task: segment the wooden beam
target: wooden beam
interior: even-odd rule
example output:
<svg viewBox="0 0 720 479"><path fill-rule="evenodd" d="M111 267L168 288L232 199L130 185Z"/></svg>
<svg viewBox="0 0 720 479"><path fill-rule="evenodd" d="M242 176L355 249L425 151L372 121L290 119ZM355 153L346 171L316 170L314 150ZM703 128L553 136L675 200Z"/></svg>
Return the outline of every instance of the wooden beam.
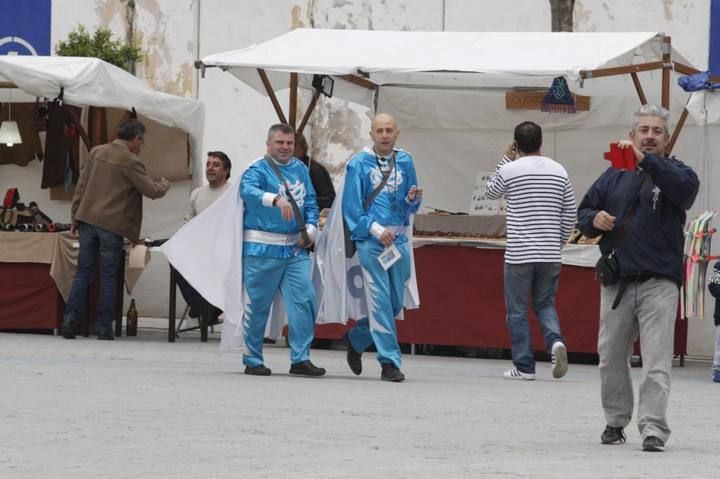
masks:
<svg viewBox="0 0 720 479"><path fill-rule="evenodd" d="M290 75L290 83L289 106L289 125L294 129L296 125L297 109L298 83L298 73L292 72Z"/></svg>
<svg viewBox="0 0 720 479"><path fill-rule="evenodd" d="M663 53L662 57L663 61L662 79L661 102L662 107L669 110L670 102L670 75L672 67L671 58L671 36L663 36L662 47Z"/></svg>
<svg viewBox="0 0 720 479"><path fill-rule="evenodd" d="M636 72L632 72L631 75L633 82L641 103L642 105L646 105L647 104L647 100L637 74Z"/></svg>
<svg viewBox="0 0 720 479"><path fill-rule="evenodd" d="M97 145L108 143L107 130L107 122L106 107L98 107L90 106L88 114L89 132L89 136L93 143L93 144Z"/></svg>
<svg viewBox="0 0 720 479"><path fill-rule="evenodd" d="M63 105L63 110L69 114L75 124L76 128L82 139L88 151L90 151L93 146L83 126L80 118L72 108L68 108Z"/></svg>
<svg viewBox="0 0 720 479"><path fill-rule="evenodd" d="M508 91L505 93L506 105L506 110L533 110L540 111L542 104L547 93L546 91ZM575 101L576 111L590 111L590 97L571 93Z"/></svg>
<svg viewBox="0 0 720 479"><path fill-rule="evenodd" d="M620 75L636 72L656 70L663 68L663 61L657 61L653 62L617 67L603 68L592 70L584 70L580 71L581 78L586 79Z"/></svg>
<svg viewBox="0 0 720 479"><path fill-rule="evenodd" d="M314 110L317 102L321 93L317 90L315 90L313 96L309 105L296 131L297 135L302 135L302 134L311 114Z"/></svg>
<svg viewBox="0 0 720 479"><path fill-rule="evenodd" d="M354 84L371 90L375 90L376 86L375 84L364 78L353 75L343 75L338 77L341 79L347 81Z"/></svg>
<svg viewBox="0 0 720 479"><path fill-rule="evenodd" d="M687 108L684 108L682 113L667 145L666 144L665 152L668 157L671 153L687 118L688 114Z"/></svg>
<svg viewBox="0 0 720 479"><path fill-rule="evenodd" d="M673 68L679 73L681 73L685 75L690 75L694 74L699 73L699 70L680 63L678 62L673 61Z"/></svg>
<svg viewBox="0 0 720 479"><path fill-rule="evenodd" d="M284 114L270 82L267 75L263 69L257 69L262 82L267 92L275 110L281 123L288 124L288 122Z"/></svg>
<svg viewBox="0 0 720 479"><path fill-rule="evenodd" d="M675 61L673 61L672 63L675 71L684 75L692 75L701 72L696 69ZM720 76L710 75L709 80L714 83L720 83Z"/></svg>

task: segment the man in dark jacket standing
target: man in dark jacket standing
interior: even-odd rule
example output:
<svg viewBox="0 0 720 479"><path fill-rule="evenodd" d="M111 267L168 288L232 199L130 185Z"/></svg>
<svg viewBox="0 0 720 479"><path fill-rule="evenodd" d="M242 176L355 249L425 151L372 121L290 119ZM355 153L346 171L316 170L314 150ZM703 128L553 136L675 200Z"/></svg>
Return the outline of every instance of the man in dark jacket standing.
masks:
<svg viewBox="0 0 720 479"><path fill-rule="evenodd" d="M324 166L307 155L308 146L307 141L303 135L296 135L294 151L294 156L305 164L308 168L311 181L316 192L318 206L321 211L332 206L336 193L329 172Z"/></svg>
<svg viewBox="0 0 720 479"><path fill-rule="evenodd" d="M112 314L114 303L117 271L122 257L123 237L138 243L142 219L142 197L158 198L164 196L170 187L170 183L164 178L156 181L149 177L138 155L144 143L145 126L134 118L121 123L118 129L118 139L110 143L93 148L86 164L82 167L74 195L71 212L73 234L79 233L79 248L77 269L64 315L61 333L66 339L74 339L78 317L87 303L88 290L98 255L100 260L100 284L96 327L98 340L112 340Z"/></svg>
<svg viewBox="0 0 720 479"><path fill-rule="evenodd" d="M687 210L691 207L698 192L699 181L695 172L677 159L665 157L665 148L668 138L668 112L663 108L653 105L645 105L635 112L629 139L617 142L621 149L632 149L638 171L607 169L591 187L580 204L578 215L581 231L588 237L603 235L600 245L601 252L608 255L613 249L619 264L620 282L601 287L601 306L598 345L602 403L607 425L601 437L602 444L617 444L625 442L624 428L631 420L634 402L629 363L634 341L639 333L643 364L639 389L638 428L643 439L643 451L662 451L670 433L666 417L670 390L670 376L679 293L679 287L682 283L683 233Z"/></svg>

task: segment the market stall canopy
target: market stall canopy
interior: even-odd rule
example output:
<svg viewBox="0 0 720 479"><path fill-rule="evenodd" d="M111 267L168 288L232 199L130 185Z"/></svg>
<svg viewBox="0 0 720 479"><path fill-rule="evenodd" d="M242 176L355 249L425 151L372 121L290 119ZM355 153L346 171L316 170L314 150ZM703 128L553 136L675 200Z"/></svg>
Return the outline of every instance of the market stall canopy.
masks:
<svg viewBox="0 0 720 479"><path fill-rule="evenodd" d="M58 97L62 89L64 102L77 106L90 106L120 108L127 110L134 108L140 114L167 126L180 128L189 134L193 160L193 178L202 178L202 138L204 130L204 105L196 100L172 95L154 90L140 79L125 71L100 59L92 58L47 56L0 56L0 83L9 82L30 95L52 99Z"/></svg>
<svg viewBox="0 0 720 479"><path fill-rule="evenodd" d="M663 35L655 32L612 33L484 32L427 32L297 29L263 43L238 50L211 55L202 59L202 65L219 67L230 72L259 91L265 92L263 84L255 69L264 69L273 85L280 88L287 88L287 74L294 71L302 75L322 74L342 77L347 75L364 79L376 86L423 86L446 88L534 86L548 87L553 78L563 76L571 83L581 78L581 72L663 60ZM683 56L673 49L671 54L673 61L688 65ZM306 78L299 84L308 88L311 82Z"/></svg>
<svg viewBox="0 0 720 479"><path fill-rule="evenodd" d="M474 187L475 173L493 171L497 157L507 144L507 136L518 123L529 120L544 125L546 152L565 165L583 192L606 165L601 155L610 140L625 134L633 113L641 103L657 103L669 109L674 130L667 148L672 149L685 121L687 96L676 84L676 77L698 72L673 46L669 35L653 32L429 32L298 29L260 44L204 57L196 66L201 69L216 67L231 74L263 94L268 95L280 119L302 131L319 95L312 81L322 74L336 79L333 96L392 114L402 126L402 147L416 153L418 176L433 179L425 184L429 207L455 212L466 211ZM589 109L578 109L576 114L544 113L539 105L521 104L519 108L509 108L508 96L529 98L540 91L545 95L556 77L565 77L572 93L584 96ZM316 90L299 123L296 87ZM290 92L286 118L274 91L289 88Z"/></svg>

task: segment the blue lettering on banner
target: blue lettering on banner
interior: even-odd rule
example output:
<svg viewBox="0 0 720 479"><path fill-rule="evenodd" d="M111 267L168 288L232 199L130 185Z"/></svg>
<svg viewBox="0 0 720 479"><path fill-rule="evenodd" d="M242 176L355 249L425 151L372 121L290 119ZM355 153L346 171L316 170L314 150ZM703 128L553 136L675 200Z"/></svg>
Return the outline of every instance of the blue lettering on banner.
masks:
<svg viewBox="0 0 720 479"><path fill-rule="evenodd" d="M0 0L0 50L0 55L50 55L51 51L50 39L51 29L51 0Z"/></svg>

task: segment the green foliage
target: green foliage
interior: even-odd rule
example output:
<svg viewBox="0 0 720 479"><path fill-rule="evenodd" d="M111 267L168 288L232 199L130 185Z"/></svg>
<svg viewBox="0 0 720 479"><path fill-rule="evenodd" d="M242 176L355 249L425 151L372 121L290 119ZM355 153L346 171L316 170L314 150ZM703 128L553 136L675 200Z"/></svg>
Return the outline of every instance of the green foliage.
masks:
<svg viewBox="0 0 720 479"><path fill-rule="evenodd" d="M55 48L56 54L62 56L89 57L99 58L107 62L129 71L132 65L142 59L141 48L112 39L112 32L106 28L97 28L92 36L81 23L77 28L70 32L67 39L58 43Z"/></svg>

